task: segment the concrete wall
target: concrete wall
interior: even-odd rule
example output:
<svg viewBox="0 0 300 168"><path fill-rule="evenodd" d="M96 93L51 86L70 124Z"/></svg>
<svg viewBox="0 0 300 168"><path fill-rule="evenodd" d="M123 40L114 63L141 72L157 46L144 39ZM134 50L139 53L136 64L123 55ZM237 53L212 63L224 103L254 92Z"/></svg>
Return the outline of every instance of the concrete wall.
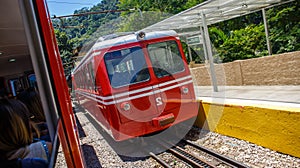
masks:
<svg viewBox="0 0 300 168"><path fill-rule="evenodd" d="M198 100L200 105L198 117L195 123L196 126L225 135L245 140L276 151L298 157L300 157L300 143L295 143L300 141L300 110L299 106L295 107L290 107L286 105L277 104L261 104L263 103L248 104L247 101L233 101L227 100L219 103L212 99ZM240 60L228 63L220 64L215 64L215 69L218 85L223 86L263 85L300 85L300 51L282 54L246 60ZM198 67L190 68L193 76L195 84L199 86L204 86L211 85L210 73L209 66L204 65L200 66L196 65Z"/></svg>
<svg viewBox="0 0 300 168"><path fill-rule="evenodd" d="M238 60L233 62L221 64L215 64L215 71L217 79L218 85L236 86L249 85L300 85L300 51L295 51L297 52L293 52L276 55L268 56L257 58L245 60ZM191 71L195 81L195 84L199 86L205 86L212 85L211 82L209 66L205 65L201 66L192 67Z"/></svg>
<svg viewBox="0 0 300 168"><path fill-rule="evenodd" d="M195 124L196 126L215 132L225 135L248 141L273 150L300 158L300 136L300 129L299 125L300 121L300 108L284 107L283 106L277 107L270 105L262 105L254 106L243 103L234 103L229 101L225 104L220 104L208 101L199 101L199 114Z"/></svg>

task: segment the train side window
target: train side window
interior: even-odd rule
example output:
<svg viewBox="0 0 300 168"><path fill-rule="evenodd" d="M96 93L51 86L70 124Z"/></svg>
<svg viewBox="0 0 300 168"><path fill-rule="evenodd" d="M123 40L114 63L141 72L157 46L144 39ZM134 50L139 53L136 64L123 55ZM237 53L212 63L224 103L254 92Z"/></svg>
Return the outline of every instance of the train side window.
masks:
<svg viewBox="0 0 300 168"><path fill-rule="evenodd" d="M81 68L79 72L80 80L80 88L83 89L84 89L83 80L84 82L83 77L83 69Z"/></svg>
<svg viewBox="0 0 300 168"><path fill-rule="evenodd" d="M9 85L11 90L12 96L14 96L15 97L18 93L21 89L22 91L22 86L18 78L14 79L9 80Z"/></svg>
<svg viewBox="0 0 300 168"><path fill-rule="evenodd" d="M146 65L145 57L141 47L134 47L132 48L126 49L110 52L105 54L104 57L107 72L111 85L115 88L128 85L137 83L149 80L150 79L150 75L148 69Z"/></svg>
<svg viewBox="0 0 300 168"><path fill-rule="evenodd" d="M32 88L37 88L36 75L34 74L30 74L29 76L28 74L28 78L29 86Z"/></svg>
<svg viewBox="0 0 300 168"><path fill-rule="evenodd" d="M156 76L160 78L161 77L167 76L173 74L184 71L185 70L183 61L177 44L176 41L165 41L167 42L163 42L151 44L150 43L147 47L154 71Z"/></svg>
<svg viewBox="0 0 300 168"><path fill-rule="evenodd" d="M85 75L86 73L86 78L87 80L86 79L87 88L89 91L92 90L92 81L90 72L90 68L88 67L90 67L90 63L88 65L87 63L85 70L86 68Z"/></svg>
<svg viewBox="0 0 300 168"><path fill-rule="evenodd" d="M90 83L91 85L90 90L95 90L95 78L93 64L91 61L88 65L90 80L91 80Z"/></svg>
<svg viewBox="0 0 300 168"><path fill-rule="evenodd" d="M84 87L86 90L89 89L89 80L90 82L89 78L90 79L88 70L86 64L84 67Z"/></svg>
<svg viewBox="0 0 300 168"><path fill-rule="evenodd" d="M80 72L81 80L81 89L85 89L84 86L85 88L84 82L85 78L84 80L84 68L85 67L81 68Z"/></svg>

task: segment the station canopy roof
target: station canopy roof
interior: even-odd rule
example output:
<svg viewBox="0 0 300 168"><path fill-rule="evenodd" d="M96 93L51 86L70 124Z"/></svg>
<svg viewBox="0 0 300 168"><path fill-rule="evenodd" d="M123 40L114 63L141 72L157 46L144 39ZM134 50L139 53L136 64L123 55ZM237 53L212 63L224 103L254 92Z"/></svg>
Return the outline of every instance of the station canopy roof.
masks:
<svg viewBox="0 0 300 168"><path fill-rule="evenodd" d="M186 31L191 31L191 28L196 28L203 25L201 15L204 14L206 20L206 24L210 25L227 20L252 13L263 9L264 8L269 8L274 6L279 5L293 1L294 0L209 0L202 3L182 12L177 14L157 23L143 29L143 31L150 31L171 30L169 29L175 30L181 35L185 36L192 35Z"/></svg>

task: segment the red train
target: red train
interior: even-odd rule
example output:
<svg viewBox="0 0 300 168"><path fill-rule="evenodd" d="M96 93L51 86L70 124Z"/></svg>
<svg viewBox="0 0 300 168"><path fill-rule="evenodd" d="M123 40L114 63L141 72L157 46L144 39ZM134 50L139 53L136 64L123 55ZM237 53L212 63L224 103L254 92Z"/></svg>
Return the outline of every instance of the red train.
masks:
<svg viewBox="0 0 300 168"><path fill-rule="evenodd" d="M78 102L84 106L93 116L98 122L115 140L119 141L131 138L145 135L163 130L171 126L193 118L194 120L197 115L197 107L193 85L192 77L186 62L180 41L175 31L164 31L162 32L152 32L146 33L142 32L119 36L112 35L99 39L87 53L72 73L73 84Z"/></svg>

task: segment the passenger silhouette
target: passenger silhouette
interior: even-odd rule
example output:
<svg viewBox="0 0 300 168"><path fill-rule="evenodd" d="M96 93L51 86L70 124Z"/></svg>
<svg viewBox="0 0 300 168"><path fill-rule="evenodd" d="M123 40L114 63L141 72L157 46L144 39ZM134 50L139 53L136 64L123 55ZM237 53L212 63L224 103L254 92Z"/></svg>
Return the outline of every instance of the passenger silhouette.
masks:
<svg viewBox="0 0 300 168"><path fill-rule="evenodd" d="M27 108L21 101L13 99L1 99L0 102L0 158L0 164L3 165L11 163L15 163L16 166L20 165L23 167L36 167L36 165L44 165L46 167L49 160L50 154L52 150L52 144L48 142L43 141L33 142L33 135L34 125L29 119L30 116ZM12 165L8 167L13 167Z"/></svg>
<svg viewBox="0 0 300 168"><path fill-rule="evenodd" d="M30 115L30 119L35 125L38 129L40 134L40 139L48 141L51 141L50 135L49 134L44 112L39 94L38 93L34 88L30 88L26 90L17 95L18 100L19 100L25 104L29 111ZM37 135L33 136L37 138Z"/></svg>

